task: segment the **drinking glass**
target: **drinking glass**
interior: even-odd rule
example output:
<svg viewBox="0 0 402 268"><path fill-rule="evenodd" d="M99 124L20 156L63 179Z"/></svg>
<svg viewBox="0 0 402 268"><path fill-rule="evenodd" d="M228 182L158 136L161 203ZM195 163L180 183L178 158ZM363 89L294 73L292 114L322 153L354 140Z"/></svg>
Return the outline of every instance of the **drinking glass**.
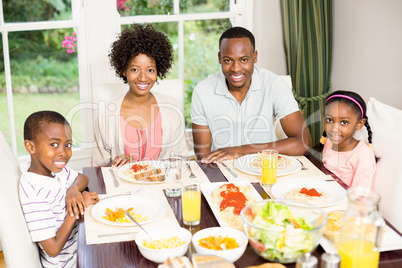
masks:
<svg viewBox="0 0 402 268"><path fill-rule="evenodd" d="M185 225L192 226L198 225L200 223L201 211L201 196L200 183L195 179L188 179L182 182L182 210L183 222Z"/></svg>
<svg viewBox="0 0 402 268"><path fill-rule="evenodd" d="M163 159L163 165L165 169L165 176L166 192L166 196L172 197L176 197L181 195L181 180L182 174L185 169L184 168L184 161L182 157L180 156L170 156Z"/></svg>
<svg viewBox="0 0 402 268"><path fill-rule="evenodd" d="M276 183L277 171L278 156L278 152L274 150L266 150L262 151L261 163L262 169L262 183L263 185L268 187L272 187L272 185Z"/></svg>

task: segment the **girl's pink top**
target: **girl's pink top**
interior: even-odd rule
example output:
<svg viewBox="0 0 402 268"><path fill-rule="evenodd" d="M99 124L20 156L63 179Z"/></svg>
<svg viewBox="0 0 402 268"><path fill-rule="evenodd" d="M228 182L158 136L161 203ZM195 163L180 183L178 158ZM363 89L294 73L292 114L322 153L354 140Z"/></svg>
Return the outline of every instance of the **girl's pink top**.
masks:
<svg viewBox="0 0 402 268"><path fill-rule="evenodd" d="M162 121L160 112L159 111L155 119L147 128L141 129L136 128L130 125L126 122L122 116L120 116L120 124L121 130L124 146L124 151L126 155L131 155L134 161L151 160L156 160L160 154L162 143Z"/></svg>
<svg viewBox="0 0 402 268"><path fill-rule="evenodd" d="M332 150L332 142L327 138L323 151L323 163L326 168L333 173L349 186L362 186L373 190L375 171L376 173L376 162L374 153L370 147L364 142L360 141L352 151L340 152Z"/></svg>

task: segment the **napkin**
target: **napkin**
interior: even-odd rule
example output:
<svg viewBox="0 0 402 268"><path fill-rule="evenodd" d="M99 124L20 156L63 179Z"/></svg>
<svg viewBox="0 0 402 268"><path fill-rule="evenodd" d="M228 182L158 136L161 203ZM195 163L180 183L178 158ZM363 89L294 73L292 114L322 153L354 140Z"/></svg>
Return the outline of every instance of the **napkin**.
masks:
<svg viewBox="0 0 402 268"><path fill-rule="evenodd" d="M110 225L100 222L93 217L91 211L93 206L86 208L84 221L86 240L88 245L98 244L127 241L131 241L135 239L136 235L141 229L137 226L125 226L123 227ZM155 190L151 191L146 191L146 195L159 199L164 202L167 207L167 211L165 215L161 218L153 222L148 223L143 225L145 229L152 226L156 226L161 224L165 225L180 226L176 218L174 213L169 204L162 190ZM99 195L101 200L113 196L108 194L104 195Z"/></svg>
<svg viewBox="0 0 402 268"><path fill-rule="evenodd" d="M112 194L125 192L130 191L134 191L138 189L159 190L166 188L165 183L158 183L150 184L130 182L119 177L116 171L115 175L120 184L119 187L115 187L113 182L113 178L110 173L109 169L112 169L109 167L103 167L101 168L104 181L105 185L107 194ZM208 178L196 161L189 161L189 163L193 172L197 177L198 181L201 183L210 183ZM182 176L182 180L189 178L190 173L186 166L184 172Z"/></svg>

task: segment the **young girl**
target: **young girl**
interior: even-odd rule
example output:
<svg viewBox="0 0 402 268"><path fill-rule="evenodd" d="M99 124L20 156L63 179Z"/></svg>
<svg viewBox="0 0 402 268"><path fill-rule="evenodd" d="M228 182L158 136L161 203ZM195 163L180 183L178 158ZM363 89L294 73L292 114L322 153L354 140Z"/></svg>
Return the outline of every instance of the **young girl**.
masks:
<svg viewBox="0 0 402 268"><path fill-rule="evenodd" d="M362 98L356 93L348 91L336 91L329 95L325 103L324 122L324 130L323 137L320 142L324 144L323 149L323 163L326 168L337 176L349 186L361 186L372 189L374 176L376 171L376 161L374 153L371 148L372 134L366 113L366 105ZM364 125L368 132L368 139L369 145L362 141L356 140L353 136L356 130L360 130Z"/></svg>
<svg viewBox="0 0 402 268"><path fill-rule="evenodd" d="M172 97L151 91L158 78L162 79L166 77L173 62L173 48L167 36L148 24L135 24L133 28L123 31L117 40L112 44L109 56L111 64L115 70L116 75L126 83L128 92L109 101L104 107L100 107L97 119L94 126L96 146L92 159L92 165L119 167L131 161L154 160L159 160L173 153L184 155L186 151L184 116L177 103Z"/></svg>

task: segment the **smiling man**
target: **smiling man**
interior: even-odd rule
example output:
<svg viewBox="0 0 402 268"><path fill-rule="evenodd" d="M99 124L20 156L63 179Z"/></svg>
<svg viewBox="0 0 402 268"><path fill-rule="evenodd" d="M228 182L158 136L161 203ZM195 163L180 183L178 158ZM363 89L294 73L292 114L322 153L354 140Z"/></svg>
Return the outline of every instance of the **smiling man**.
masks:
<svg viewBox="0 0 402 268"><path fill-rule="evenodd" d="M302 155L311 144L310 134L303 117L288 85L281 77L269 71L253 66L257 61L257 52L255 48L255 40L253 34L245 28L239 27L233 27L223 33L219 41L219 48L218 57L222 71L209 76L195 87L192 98L191 114L193 125L194 148L198 159L205 163L218 162L224 159L233 159L247 154L260 152L265 149L274 149L283 154L292 155ZM275 133L273 124L275 118L279 118L283 129L288 138L278 141Z"/></svg>

